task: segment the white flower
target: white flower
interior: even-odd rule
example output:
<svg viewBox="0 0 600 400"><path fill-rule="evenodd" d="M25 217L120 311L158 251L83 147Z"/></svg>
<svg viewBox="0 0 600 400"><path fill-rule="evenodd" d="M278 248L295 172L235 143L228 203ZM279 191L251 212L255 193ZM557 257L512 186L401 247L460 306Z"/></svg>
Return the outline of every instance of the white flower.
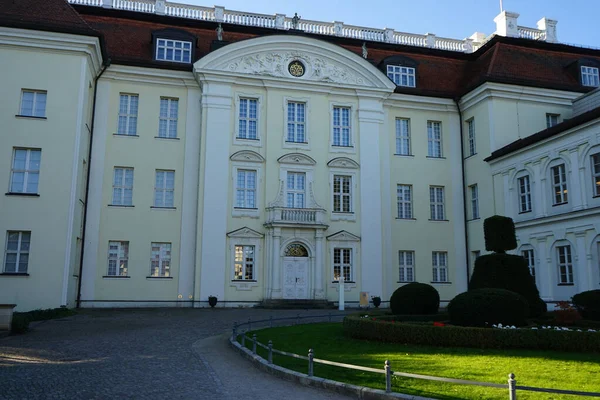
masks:
<svg viewBox="0 0 600 400"><path fill-rule="evenodd" d="M539 328L535 327L530 328L533 330L537 330Z"/></svg>

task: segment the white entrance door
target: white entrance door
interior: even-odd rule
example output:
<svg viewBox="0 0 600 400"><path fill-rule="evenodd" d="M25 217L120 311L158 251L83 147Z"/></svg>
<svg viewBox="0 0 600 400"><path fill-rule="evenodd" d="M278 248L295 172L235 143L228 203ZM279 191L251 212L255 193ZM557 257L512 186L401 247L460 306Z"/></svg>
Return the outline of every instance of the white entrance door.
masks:
<svg viewBox="0 0 600 400"><path fill-rule="evenodd" d="M284 257L284 270L283 299L308 299L308 262L309 258L305 257Z"/></svg>

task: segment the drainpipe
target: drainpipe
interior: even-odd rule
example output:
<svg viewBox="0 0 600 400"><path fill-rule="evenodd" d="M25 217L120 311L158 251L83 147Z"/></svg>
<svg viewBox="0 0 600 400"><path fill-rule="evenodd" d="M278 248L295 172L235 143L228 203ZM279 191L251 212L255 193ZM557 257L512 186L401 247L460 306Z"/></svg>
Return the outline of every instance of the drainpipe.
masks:
<svg viewBox="0 0 600 400"><path fill-rule="evenodd" d="M468 227L467 214L467 207L466 188L465 169L464 146L464 136L462 120L462 112L459 103L459 98L453 98L457 108L459 116L459 120L461 148L461 165L463 185L461 187L463 198L464 226L465 226L464 233L465 239L466 267L467 289L470 280L469 257Z"/></svg>
<svg viewBox="0 0 600 400"><path fill-rule="evenodd" d="M83 217L83 229L81 241L81 248L79 264L79 272L77 293L76 304L76 308L80 308L83 264L85 248L86 226L88 207L88 201L90 186L90 181L91 165L95 119L97 95L97 88L99 80L111 63L111 59L109 58L103 63L103 67L99 74L94 78L94 90L92 110L89 144L88 155L88 167L87 171L84 210Z"/></svg>

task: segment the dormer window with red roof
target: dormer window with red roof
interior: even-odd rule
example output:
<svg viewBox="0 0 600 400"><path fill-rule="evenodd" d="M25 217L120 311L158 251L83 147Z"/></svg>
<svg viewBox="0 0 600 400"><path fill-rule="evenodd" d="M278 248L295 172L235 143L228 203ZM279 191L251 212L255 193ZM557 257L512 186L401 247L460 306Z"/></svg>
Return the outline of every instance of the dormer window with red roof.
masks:
<svg viewBox="0 0 600 400"><path fill-rule="evenodd" d="M158 38L156 45L156 60L185 63L191 63L191 51L192 43L188 41L172 40Z"/></svg>
<svg viewBox="0 0 600 400"><path fill-rule="evenodd" d="M581 66L581 82L583 86L596 87L600 86L599 72L599 68L595 67L585 66Z"/></svg>
<svg viewBox="0 0 600 400"><path fill-rule="evenodd" d="M415 68L403 66L395 65L387 65L387 75L395 84L399 86L412 87L416 86L415 72Z"/></svg>

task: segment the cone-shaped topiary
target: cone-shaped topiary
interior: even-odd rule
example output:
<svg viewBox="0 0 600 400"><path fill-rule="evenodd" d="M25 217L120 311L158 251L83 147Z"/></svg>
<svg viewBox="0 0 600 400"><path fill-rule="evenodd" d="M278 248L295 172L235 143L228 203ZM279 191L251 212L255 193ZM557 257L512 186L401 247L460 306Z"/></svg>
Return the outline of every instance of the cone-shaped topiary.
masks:
<svg viewBox="0 0 600 400"><path fill-rule="evenodd" d="M463 326L483 327L487 325L497 324L521 326L525 325L529 307L526 299L517 293L502 289L476 289L458 295L448 304L448 313L452 324Z"/></svg>
<svg viewBox="0 0 600 400"><path fill-rule="evenodd" d="M440 300L439 294L435 288L428 284L414 282L400 287L396 289L390 299L390 305L392 313L398 315L413 315L434 314L438 313Z"/></svg>
<svg viewBox="0 0 600 400"><path fill-rule="evenodd" d="M505 251L515 249L517 245L515 234L515 228L513 220L511 218L495 215L484 220L484 233L486 248L486 250L498 253L505 253Z"/></svg>
<svg viewBox="0 0 600 400"><path fill-rule="evenodd" d="M600 321L600 290L596 289L596 290L585 291L575 295L572 298L573 303L580 313L585 319L594 320Z"/></svg>

